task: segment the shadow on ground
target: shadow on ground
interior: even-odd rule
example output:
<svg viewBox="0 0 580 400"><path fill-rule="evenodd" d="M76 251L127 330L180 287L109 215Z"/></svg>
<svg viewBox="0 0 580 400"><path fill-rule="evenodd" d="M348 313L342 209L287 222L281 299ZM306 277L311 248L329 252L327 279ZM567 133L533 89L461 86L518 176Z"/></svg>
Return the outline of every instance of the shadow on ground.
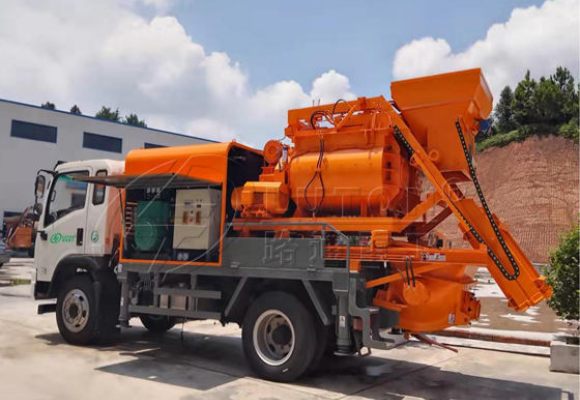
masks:
<svg viewBox="0 0 580 400"><path fill-rule="evenodd" d="M402 399L408 396L429 399L456 399L461 400L484 399L574 399L574 394L558 388L533 384L469 375L442 369L435 365L370 356L362 358L354 357L324 359L319 370L292 384L292 388L314 395L336 397L351 395L372 399ZM133 359L97 368L98 371L204 391L213 389L245 377L254 377L245 362L239 336L227 336L207 335L189 332L181 333L176 328L164 336L153 335L141 328L136 327L126 331L113 346L93 346L94 350L115 352ZM36 336L50 345L68 346L58 333ZM409 344L419 350L431 351L420 343ZM505 368L527 368L520 365Z"/></svg>

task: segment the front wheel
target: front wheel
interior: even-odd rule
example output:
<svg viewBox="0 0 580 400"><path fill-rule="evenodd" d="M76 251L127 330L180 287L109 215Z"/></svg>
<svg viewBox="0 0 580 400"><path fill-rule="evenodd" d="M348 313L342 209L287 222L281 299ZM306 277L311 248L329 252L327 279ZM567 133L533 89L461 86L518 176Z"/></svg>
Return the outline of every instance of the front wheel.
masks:
<svg viewBox="0 0 580 400"><path fill-rule="evenodd" d="M84 345L94 342L97 338L96 319L97 321L95 296L92 282L88 276L84 275L80 275L67 280L60 291L57 300L56 316L58 328L61 335L68 343L79 345Z"/></svg>
<svg viewBox="0 0 580 400"><path fill-rule="evenodd" d="M85 345L97 342L107 342L112 340L118 332L116 326L118 322L120 293L119 285L114 276L109 274L101 274L94 283L87 273L75 276L64 282L62 287L59 291L57 299L56 316L58 328L61 335L68 343L79 345ZM97 303L96 287L100 287L100 298L98 308Z"/></svg>
<svg viewBox="0 0 580 400"><path fill-rule="evenodd" d="M288 382L297 379L309 368L314 358L317 344L316 333L313 317L308 309L293 295L283 292L269 292L264 294L252 303L245 316L242 329L242 339L244 351L249 364L256 374L264 378L276 381Z"/></svg>

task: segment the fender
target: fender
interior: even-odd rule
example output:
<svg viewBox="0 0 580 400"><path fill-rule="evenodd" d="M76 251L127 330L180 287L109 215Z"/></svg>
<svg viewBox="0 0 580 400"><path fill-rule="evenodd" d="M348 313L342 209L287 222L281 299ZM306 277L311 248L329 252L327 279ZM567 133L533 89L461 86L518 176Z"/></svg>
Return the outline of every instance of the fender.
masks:
<svg viewBox="0 0 580 400"><path fill-rule="evenodd" d="M114 276L114 272L110 267L110 256L70 255L60 260L56 268L49 286L48 292L44 298L55 298L58 294L59 287L65 280L79 272L79 269L85 271L89 274L92 280L96 281L104 275L110 275ZM35 289L35 298L39 298L37 294Z"/></svg>

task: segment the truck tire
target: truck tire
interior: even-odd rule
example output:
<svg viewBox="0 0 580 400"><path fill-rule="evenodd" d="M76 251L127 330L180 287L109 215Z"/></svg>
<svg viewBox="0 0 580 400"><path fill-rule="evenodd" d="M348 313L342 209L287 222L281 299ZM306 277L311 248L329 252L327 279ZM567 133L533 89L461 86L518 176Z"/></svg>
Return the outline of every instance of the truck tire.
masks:
<svg viewBox="0 0 580 400"><path fill-rule="evenodd" d="M110 343L117 339L120 333L120 327L118 326L120 309L120 285L115 275L108 273L102 273L97 279L101 286L101 292L99 308L99 320L98 325L99 329L98 336L99 343Z"/></svg>
<svg viewBox="0 0 580 400"><path fill-rule="evenodd" d="M148 331L158 334L163 333L173 328L177 321L175 317L166 316L148 315L141 315L140 319L142 323Z"/></svg>
<svg viewBox="0 0 580 400"><path fill-rule="evenodd" d="M317 372L320 368L324 359L328 352L328 348L332 346L331 340L336 340L331 333L331 329L333 333L334 326L324 326L318 319L315 324L317 339L317 347L311 364L308 369L308 373L313 373Z"/></svg>
<svg viewBox="0 0 580 400"><path fill-rule="evenodd" d="M95 342L98 336L97 327L96 302L93 284L88 275L77 275L66 281L59 292L57 299L56 316L58 328L61 335L68 343L76 345L85 345Z"/></svg>
<svg viewBox="0 0 580 400"><path fill-rule="evenodd" d="M293 381L302 375L310 366L314 358L318 342L316 336L315 322L311 312L293 295L283 292L269 292L262 295L251 304L245 315L242 328L242 340L245 356L252 370L259 376L266 379L283 382Z"/></svg>

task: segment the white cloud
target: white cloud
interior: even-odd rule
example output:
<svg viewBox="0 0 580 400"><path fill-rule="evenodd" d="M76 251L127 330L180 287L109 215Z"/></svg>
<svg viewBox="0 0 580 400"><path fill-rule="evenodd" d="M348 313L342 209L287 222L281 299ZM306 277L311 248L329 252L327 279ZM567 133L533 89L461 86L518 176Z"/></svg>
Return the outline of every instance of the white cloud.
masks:
<svg viewBox="0 0 580 400"><path fill-rule="evenodd" d="M496 98L505 85L514 85L522 78L528 68L535 77L552 74L558 65L567 66L577 77L579 66L579 0L547 0L541 7L515 8L507 22L491 25L484 39L476 41L463 52L454 52L446 39L429 37L415 40L401 47L396 53L393 65L393 74L396 79L400 79L440 72L477 67L481 67Z"/></svg>
<svg viewBox="0 0 580 400"><path fill-rule="evenodd" d="M312 89L311 96L315 101L319 100L321 104L334 102L340 98L347 100L351 100L357 97L350 91L350 86L349 79L345 76L336 72L335 70L330 70L314 80Z"/></svg>
<svg viewBox="0 0 580 400"><path fill-rule="evenodd" d="M173 0L55 0L40 2L32 0L2 0L0 19L0 97L38 104L50 100L63 110L77 103L85 114L93 114L103 105L117 107L124 113L136 113L154 127L225 140L234 137L244 142L260 145L270 138L283 136L287 110L310 105L314 102L331 103L339 98L354 99L348 78L334 70L325 71L306 88L293 80L284 80L262 87L252 87L242 66L223 52L208 53L203 46L190 37L177 19L169 14ZM540 7L515 9L507 22L491 26L485 37L462 52L454 52L444 39L424 38L405 45L396 53L393 70L396 79L456 69L482 66L495 94L505 85L517 82L529 67L535 76L550 73L560 64L578 72L578 0L550 0ZM156 10L153 17L145 17L136 12L141 6Z"/></svg>
<svg viewBox="0 0 580 400"><path fill-rule="evenodd" d="M174 4L176 0L119 0L124 4L131 6L143 5L143 6L152 8L154 10L159 13L165 13L169 11Z"/></svg>
<svg viewBox="0 0 580 400"><path fill-rule="evenodd" d="M150 126L224 140L235 137L242 141L259 145L273 137L281 137L286 124L286 113L288 109L311 105L314 98L330 103L338 98L353 98L348 78L332 70L315 79L311 88L305 89L293 80L276 82L266 87L254 88L249 84L247 73L224 52L209 53L190 37L176 18L165 13L173 0L55 0L47 3L28 0L3 0L0 16L0 97L39 104L49 99L64 110L77 103L86 114L93 114L103 105L118 107L124 114L134 112L147 121ZM135 11L138 4L155 7L160 15L147 19Z"/></svg>
<svg viewBox="0 0 580 400"><path fill-rule="evenodd" d="M310 105L311 101L310 97L305 93L300 85L294 81L280 81L257 91L252 97L248 103L245 112L250 118L260 120L272 120L274 126L285 127L286 123L287 110ZM267 136L272 135L278 137L282 136L280 129L278 132L262 132L258 134Z"/></svg>
<svg viewBox="0 0 580 400"><path fill-rule="evenodd" d="M215 120L203 118L199 118L189 122L185 129L190 135L206 138L222 141L231 140L235 135L234 130L227 125Z"/></svg>

